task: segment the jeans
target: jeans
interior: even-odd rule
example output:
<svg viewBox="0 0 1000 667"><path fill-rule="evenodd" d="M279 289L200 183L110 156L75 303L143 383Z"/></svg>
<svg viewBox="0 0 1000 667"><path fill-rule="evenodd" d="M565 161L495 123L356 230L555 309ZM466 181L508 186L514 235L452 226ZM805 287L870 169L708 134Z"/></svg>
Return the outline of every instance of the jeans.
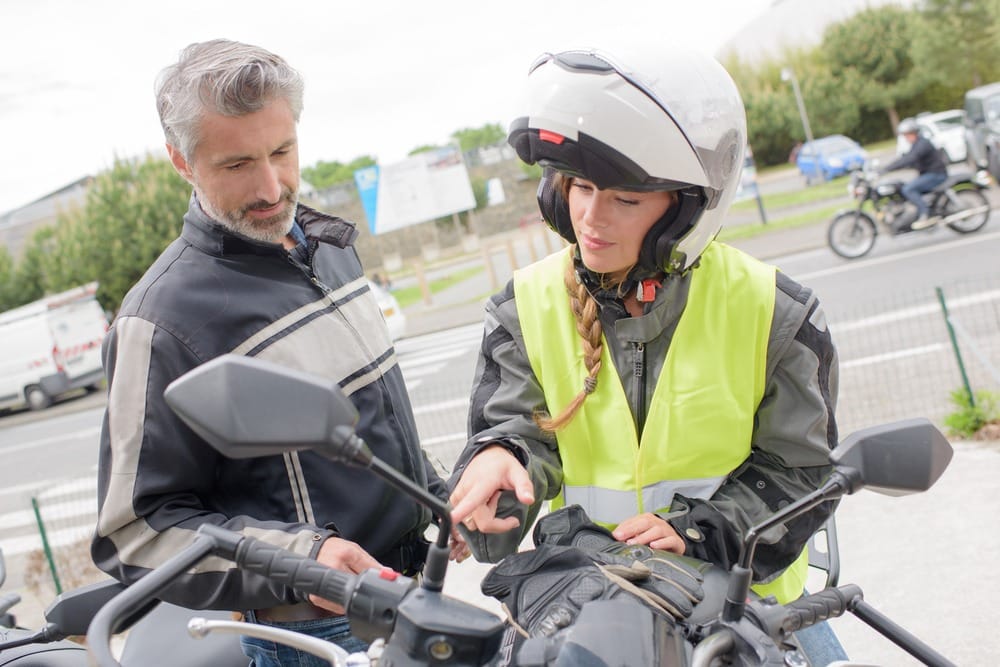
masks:
<svg viewBox="0 0 1000 667"><path fill-rule="evenodd" d="M837 660L847 660L848 658L843 647L827 621L823 621L807 628L800 630L794 634L800 645L804 655L808 660L811 667L823 667Z"/></svg>
<svg viewBox="0 0 1000 667"><path fill-rule="evenodd" d="M928 215L928 205L921 196L925 193L929 192L945 181L947 177L947 173L937 173L929 172L920 175L903 186L901 192L903 196L917 207L918 215L922 217Z"/></svg>
<svg viewBox="0 0 1000 667"><path fill-rule="evenodd" d="M241 640L241 649L251 660L250 667L328 667L330 662L287 645L253 637L243 636ZM348 653L365 652L368 647L367 643L351 635L347 617L339 616L313 620L283 623L258 622L252 611L246 613L247 621L294 631L330 641L345 649Z"/></svg>

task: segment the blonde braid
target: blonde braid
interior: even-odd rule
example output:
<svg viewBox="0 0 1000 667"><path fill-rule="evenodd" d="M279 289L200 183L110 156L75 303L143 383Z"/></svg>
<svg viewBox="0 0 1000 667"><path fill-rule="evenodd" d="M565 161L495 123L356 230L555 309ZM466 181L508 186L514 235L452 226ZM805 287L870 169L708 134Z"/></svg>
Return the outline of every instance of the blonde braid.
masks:
<svg viewBox="0 0 1000 667"><path fill-rule="evenodd" d="M601 367L602 341L603 330L600 322L598 304L582 282L578 282L572 261L567 264L564 281L570 301L571 308L576 318L578 332L582 339L584 351L585 364L589 372L584 381L584 387L564 409L559 415L553 418L541 413L535 413L534 420L541 429L550 432L556 432L564 426L573 418L588 395L596 389L598 371ZM575 248L570 248L570 253L575 255Z"/></svg>

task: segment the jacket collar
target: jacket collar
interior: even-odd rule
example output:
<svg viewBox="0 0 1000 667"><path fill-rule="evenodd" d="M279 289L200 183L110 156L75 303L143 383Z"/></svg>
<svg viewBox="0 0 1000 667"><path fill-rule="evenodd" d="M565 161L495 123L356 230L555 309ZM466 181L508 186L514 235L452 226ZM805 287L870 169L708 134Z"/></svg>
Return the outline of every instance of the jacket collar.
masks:
<svg viewBox="0 0 1000 667"><path fill-rule="evenodd" d="M241 254L276 256L284 255L286 251L281 244L263 242L251 239L230 229L219 223L205 213L199 203L193 192L185 216L181 237L185 240L206 253L218 256ZM304 233L307 239L333 244L342 248L352 244L357 235L357 231L354 225L337 217L328 215L299 203L296 210L295 222Z"/></svg>

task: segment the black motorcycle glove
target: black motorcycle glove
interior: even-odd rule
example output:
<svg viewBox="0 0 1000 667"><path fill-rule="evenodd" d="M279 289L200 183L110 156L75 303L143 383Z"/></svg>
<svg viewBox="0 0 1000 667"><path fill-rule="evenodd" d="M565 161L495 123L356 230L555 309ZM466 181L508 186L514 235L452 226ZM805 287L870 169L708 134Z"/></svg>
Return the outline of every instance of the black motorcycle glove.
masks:
<svg viewBox="0 0 1000 667"><path fill-rule="evenodd" d="M606 529L591 522L579 506L570 506L543 517L536 526L534 536L537 546L535 550L511 555L490 571L482 582L482 592L502 601L513 619L531 636L548 636L571 624L588 601L631 595L675 619L687 618L704 595L701 572L675 554L617 542Z"/></svg>

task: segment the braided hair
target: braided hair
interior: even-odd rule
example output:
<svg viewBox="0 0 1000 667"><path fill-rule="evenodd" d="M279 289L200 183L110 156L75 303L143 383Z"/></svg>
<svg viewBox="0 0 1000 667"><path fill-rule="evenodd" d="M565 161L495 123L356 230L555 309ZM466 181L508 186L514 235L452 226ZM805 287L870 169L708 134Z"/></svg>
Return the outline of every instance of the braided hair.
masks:
<svg viewBox="0 0 1000 667"><path fill-rule="evenodd" d="M554 432L566 425L576 414L586 397L596 389L597 376L602 364L601 359L603 344L603 330L599 316L599 305L583 281L578 280L575 266L570 261L564 273L564 281L572 310L576 320L576 328L582 340L584 352L584 359L588 374L584 380L584 387L556 417L547 416L543 413L535 413L534 420L543 431ZM571 251L575 256L575 246Z"/></svg>

